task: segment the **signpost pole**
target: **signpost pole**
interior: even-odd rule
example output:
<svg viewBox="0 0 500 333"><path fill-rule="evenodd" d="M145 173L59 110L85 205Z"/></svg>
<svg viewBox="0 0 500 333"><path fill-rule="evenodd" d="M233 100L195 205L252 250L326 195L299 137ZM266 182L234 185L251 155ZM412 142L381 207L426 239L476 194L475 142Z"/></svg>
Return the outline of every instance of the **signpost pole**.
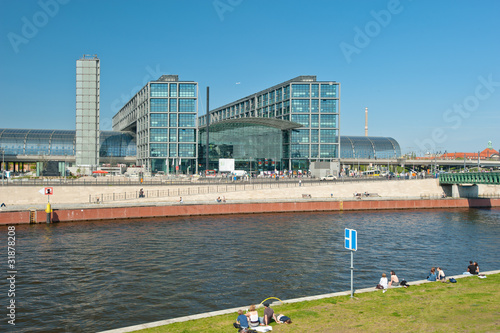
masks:
<svg viewBox="0 0 500 333"><path fill-rule="evenodd" d="M354 292L353 285L353 273L354 269L353 264L353 252L355 251L351 251L351 298L355 297L353 296Z"/></svg>

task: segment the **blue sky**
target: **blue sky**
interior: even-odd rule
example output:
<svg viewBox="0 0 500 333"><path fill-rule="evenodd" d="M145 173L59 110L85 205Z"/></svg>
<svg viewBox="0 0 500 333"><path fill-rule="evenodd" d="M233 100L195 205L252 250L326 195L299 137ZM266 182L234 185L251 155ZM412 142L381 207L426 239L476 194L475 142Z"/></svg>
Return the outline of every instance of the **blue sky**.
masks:
<svg viewBox="0 0 500 333"><path fill-rule="evenodd" d="M179 0L173 1L126 1L62 0L14 1L0 0L0 128L75 129L75 62L84 54L97 54L101 61L101 129L111 129L111 118L128 99L149 80L157 79L161 74L178 74L180 79L198 81L200 89L200 114L205 114L206 86L210 86L210 105L212 109L300 75L316 75L319 80L341 82L341 135L364 135L364 109L369 107L369 135L394 137L400 144L403 152L414 151L421 154L427 151L477 151L485 148L489 140L495 149L500 149L500 1L418 1L414 0L356 1Z"/></svg>

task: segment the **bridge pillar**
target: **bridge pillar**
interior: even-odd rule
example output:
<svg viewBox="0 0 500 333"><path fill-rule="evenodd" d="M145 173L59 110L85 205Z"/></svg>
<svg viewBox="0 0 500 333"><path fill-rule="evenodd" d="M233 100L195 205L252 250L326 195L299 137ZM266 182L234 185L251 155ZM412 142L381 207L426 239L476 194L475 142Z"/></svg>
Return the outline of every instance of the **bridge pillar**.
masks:
<svg viewBox="0 0 500 333"><path fill-rule="evenodd" d="M456 184L452 185L452 197L455 198L477 198L479 193L477 185L459 185Z"/></svg>

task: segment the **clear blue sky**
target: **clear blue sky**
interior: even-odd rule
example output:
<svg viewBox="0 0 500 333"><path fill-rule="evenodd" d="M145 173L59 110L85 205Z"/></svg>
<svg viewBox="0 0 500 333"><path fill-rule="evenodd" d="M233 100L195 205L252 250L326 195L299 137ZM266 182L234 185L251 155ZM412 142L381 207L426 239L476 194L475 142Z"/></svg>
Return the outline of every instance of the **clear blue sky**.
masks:
<svg viewBox="0 0 500 333"><path fill-rule="evenodd" d="M206 86L210 86L210 105L212 109L299 75L316 75L319 80L341 81L341 135L364 135L364 108L369 107L369 135L394 137L405 151L476 151L484 149L490 139L495 149L500 149L500 1L429 1L392 0L374 1L301 1L233 0L120 1L70 0L14 1L0 0L0 128L75 129L75 62L84 54L97 54L101 61L101 129L111 129L111 118L128 99L148 81L165 74L178 74L180 79L198 81L200 89L200 114L205 114Z"/></svg>

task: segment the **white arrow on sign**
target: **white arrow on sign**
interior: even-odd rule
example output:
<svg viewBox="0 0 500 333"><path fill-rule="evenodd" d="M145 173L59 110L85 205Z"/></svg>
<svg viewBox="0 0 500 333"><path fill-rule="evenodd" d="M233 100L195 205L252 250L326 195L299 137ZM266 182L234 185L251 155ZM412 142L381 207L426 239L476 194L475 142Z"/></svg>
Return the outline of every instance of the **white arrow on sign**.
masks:
<svg viewBox="0 0 500 333"><path fill-rule="evenodd" d="M39 191L38 191L40 194L45 195L45 188L43 188Z"/></svg>

